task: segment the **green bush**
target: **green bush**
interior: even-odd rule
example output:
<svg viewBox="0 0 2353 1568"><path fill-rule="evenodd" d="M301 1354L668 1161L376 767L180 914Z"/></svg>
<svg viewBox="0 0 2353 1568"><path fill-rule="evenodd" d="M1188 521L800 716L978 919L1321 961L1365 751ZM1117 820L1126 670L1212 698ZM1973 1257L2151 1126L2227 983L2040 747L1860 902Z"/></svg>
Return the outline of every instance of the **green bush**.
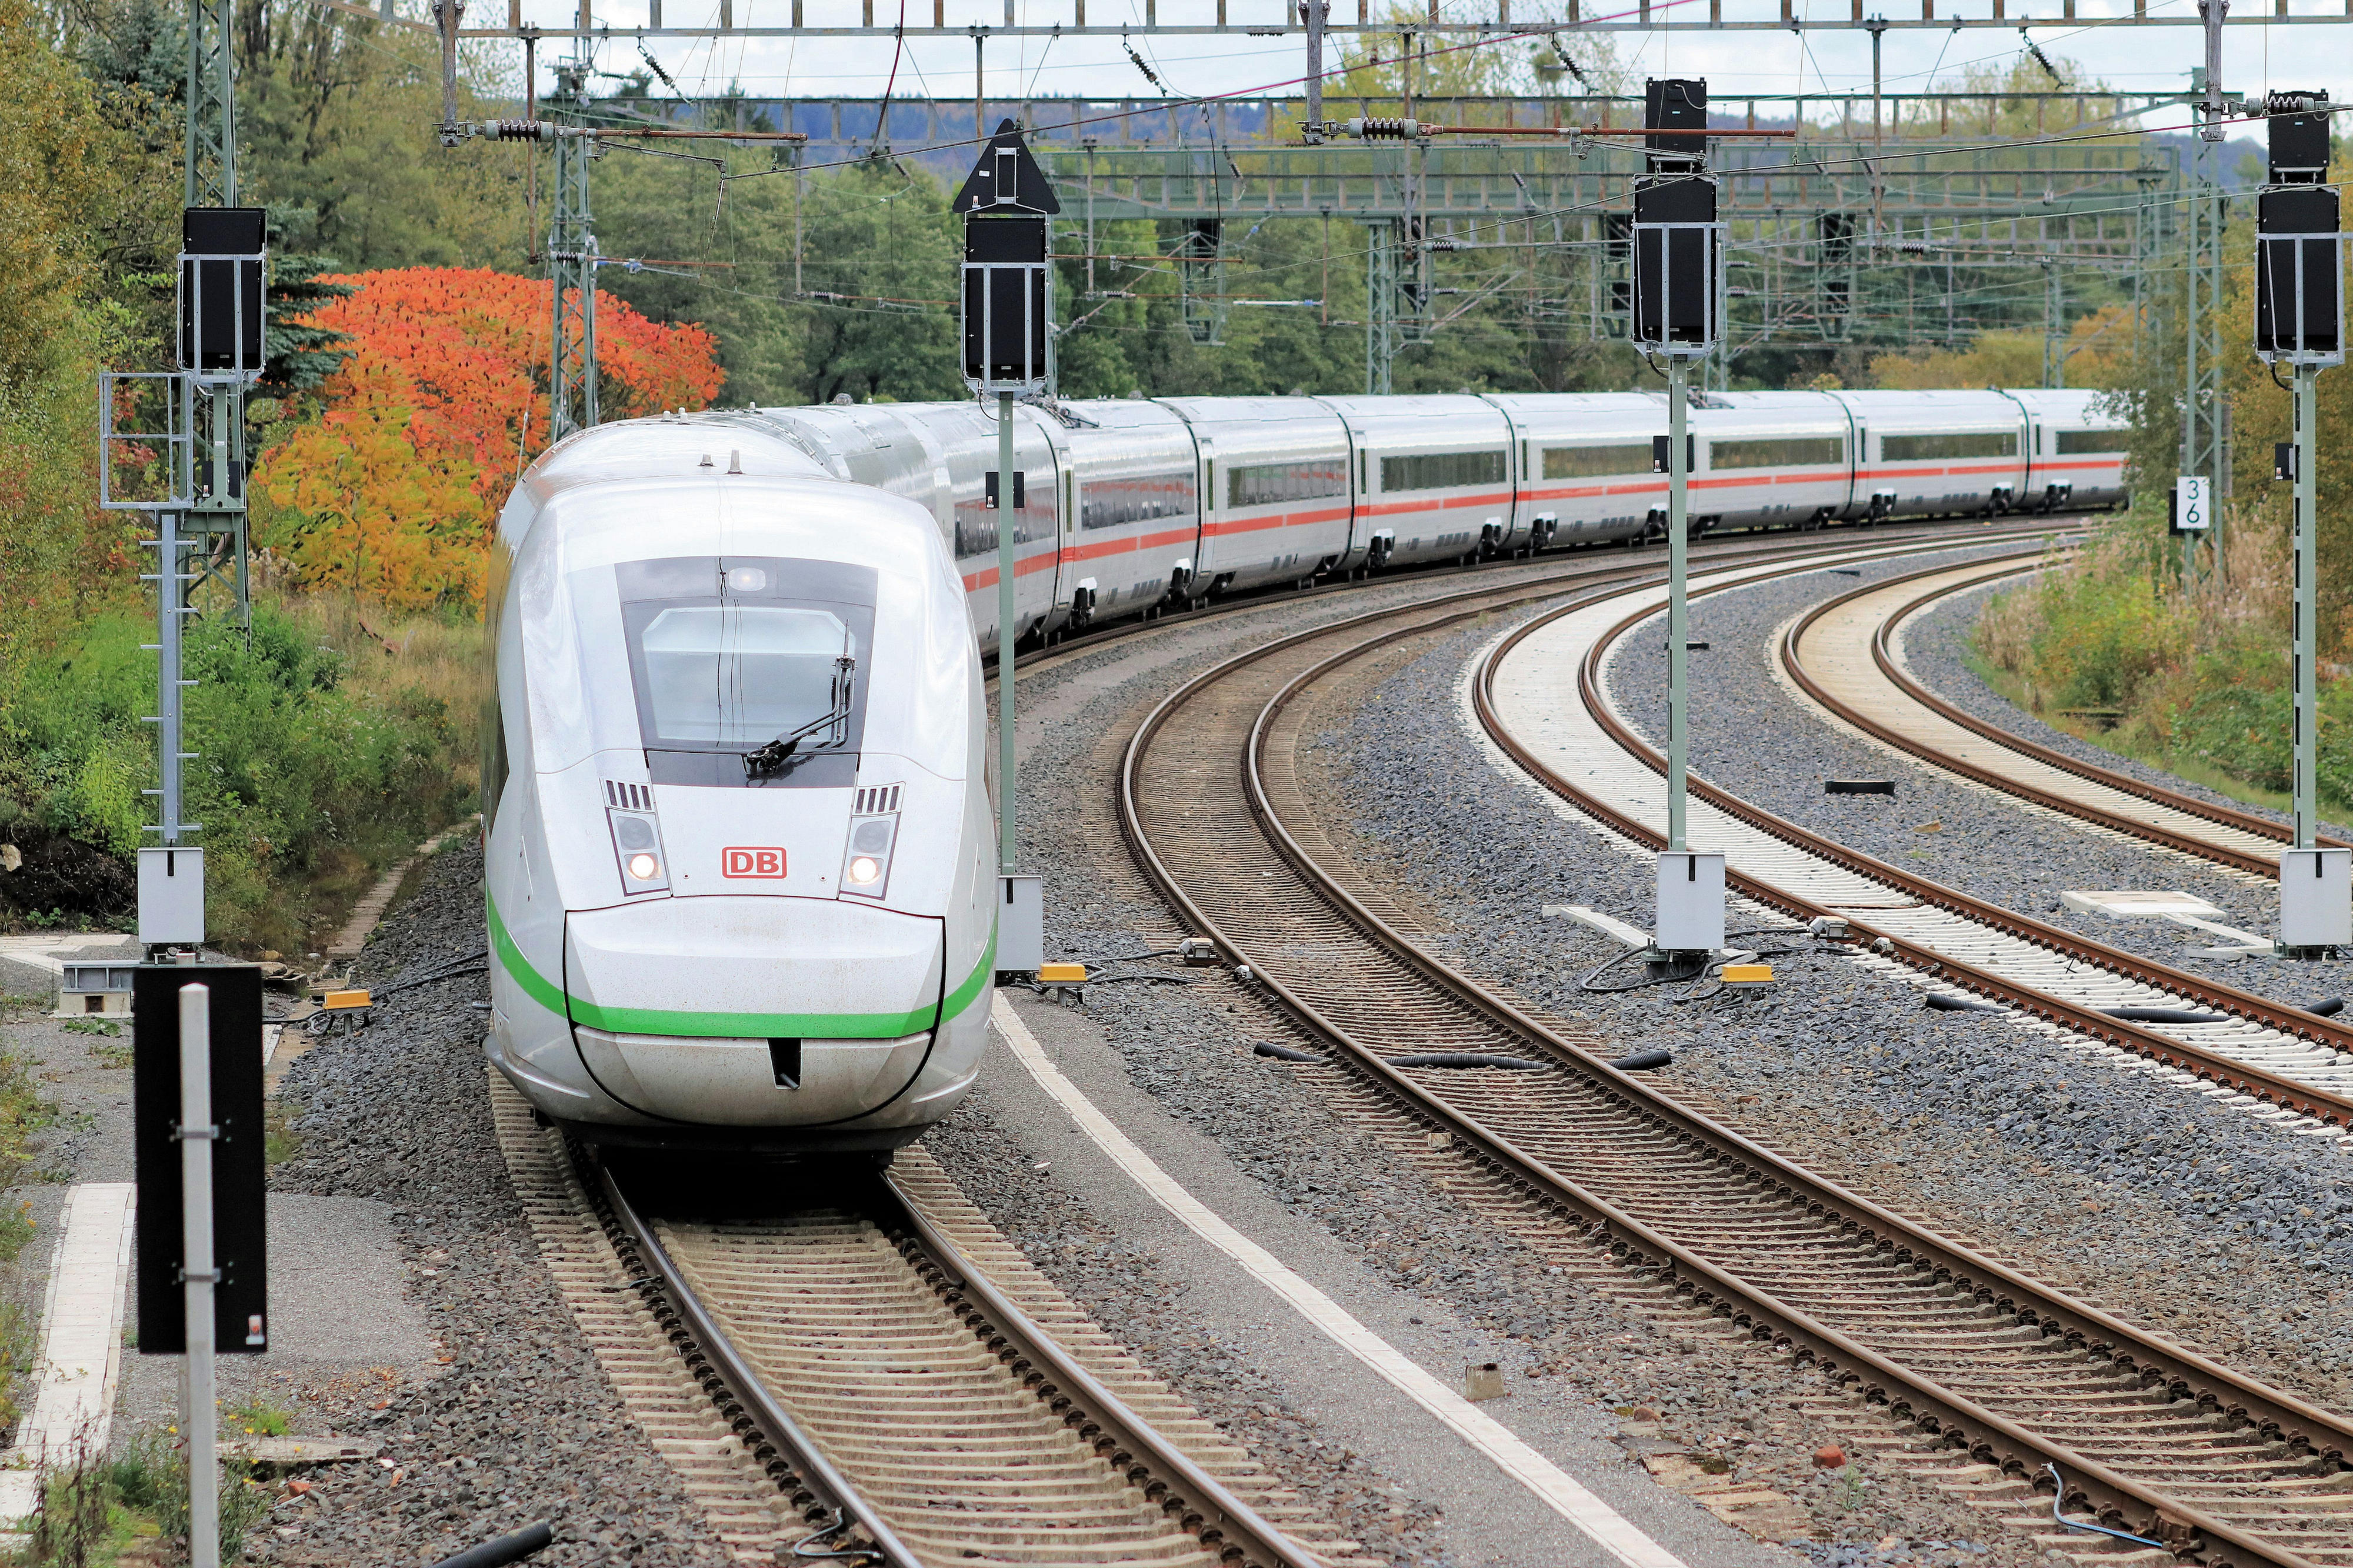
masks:
<svg viewBox="0 0 2353 1568"><path fill-rule="evenodd" d="M449 759L469 742L471 729L444 699L420 687L357 687L341 653L319 645L310 626L280 607L257 603L250 637L226 616L192 621L185 647L185 749L198 753L185 765L185 816L204 826L195 839L207 849L208 924L218 941L251 948L300 949L313 900L348 894L352 881L469 807L467 784L453 773ZM142 649L153 632L143 617L118 611L93 618L74 647L26 666L1 741L0 798L11 796L37 830L121 860L153 839L154 762L155 655ZM103 890L76 912L96 918L121 914Z"/></svg>

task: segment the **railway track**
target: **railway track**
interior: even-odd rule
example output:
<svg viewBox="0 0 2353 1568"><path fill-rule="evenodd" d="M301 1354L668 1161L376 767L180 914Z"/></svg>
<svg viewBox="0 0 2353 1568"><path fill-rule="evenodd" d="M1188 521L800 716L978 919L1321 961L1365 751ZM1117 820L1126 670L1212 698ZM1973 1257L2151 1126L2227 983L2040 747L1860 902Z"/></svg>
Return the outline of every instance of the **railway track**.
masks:
<svg viewBox="0 0 2353 1568"><path fill-rule="evenodd" d="M1163 1568L1372 1568L1354 1543L1320 1531L1307 1509L1079 1311L918 1149L885 1174L843 1181L778 1211L772 1183L745 1181L746 1201L718 1195L706 1170L691 1175L644 1159L606 1165L533 1121L520 1097L492 1082L501 1142L558 1283L633 1414L744 1562L839 1552L868 1568L965 1568L977 1563L1140 1563Z"/></svg>
<svg viewBox="0 0 2353 1568"><path fill-rule="evenodd" d="M2353 1134L2353 1030L2304 1010L2167 965L1965 893L1840 844L1692 775L1693 839L1725 850L1738 890L1799 918L1837 915L1879 951L1932 976L1948 997L1984 996L2256 1102L2263 1114L2304 1118L2306 1129ZM1602 668L1618 641L1656 614L1661 593L1620 593L1616 598L1554 610L1516 630L1488 655L1473 685L1477 713L1492 739L1541 783L1622 835L1661 847L1662 757L1621 715L1605 692ZM1694 583L1695 595L1733 590L1769 569L1713 573Z"/></svg>
<svg viewBox="0 0 2353 1568"><path fill-rule="evenodd" d="M1948 702L1915 680L1904 666L1897 645L1905 623L1947 599L2020 572L2011 565L1934 568L1852 590L1819 605L1791 625L1778 650L1784 668L1809 696L1846 722L1886 743L1938 767L2058 812L2267 879L2277 880L2279 850L2293 842L2291 829L2261 816L2191 796L2097 765L2015 735ZM2343 846L2343 839L2324 837L2323 844Z"/></svg>
<svg viewBox="0 0 2353 1568"><path fill-rule="evenodd" d="M1504 1184L1519 1201L1750 1334L1814 1361L1972 1462L2039 1485L2055 1465L2065 1500L2174 1552L2223 1564L2352 1564L2352 1423L2055 1291L1792 1164L1630 1078L1419 949L1378 898L1328 864L1290 763L1295 700L1335 670L1402 640L1451 630L1526 595L1501 592L1371 615L1278 641L1224 662L1176 690L1133 735L1121 771L1122 816L1140 863L1188 924L1244 964L1328 1047L1330 1061L1407 1133L1440 1132L1481 1178ZM1390 1058L1443 1052L1543 1061L1544 1071L1413 1067ZM1623 584L1575 592L1563 611L1614 616Z"/></svg>
<svg viewBox="0 0 2353 1568"><path fill-rule="evenodd" d="M598 1166L533 1121L521 1098L491 1075L501 1144L556 1279L633 1414L743 1561L834 1552L895 1568L984 1563L1134 1563L1208 1568L1363 1565L1355 1542L1321 1537L1307 1510L1074 1309L917 1150L885 1176L786 1214L730 1212L702 1189L684 1194L649 1168ZM1441 602L1524 600L1559 593L1565 582L1620 583L1656 576L1656 557L1609 554L1492 568ZM1060 662L1116 638L1265 606L1245 603L1096 633L1024 656L1024 666ZM1881 534L1838 550L1852 559L2019 536L2006 530ZM1698 558L1727 564L1821 555L1823 541L1736 542L1704 548Z"/></svg>

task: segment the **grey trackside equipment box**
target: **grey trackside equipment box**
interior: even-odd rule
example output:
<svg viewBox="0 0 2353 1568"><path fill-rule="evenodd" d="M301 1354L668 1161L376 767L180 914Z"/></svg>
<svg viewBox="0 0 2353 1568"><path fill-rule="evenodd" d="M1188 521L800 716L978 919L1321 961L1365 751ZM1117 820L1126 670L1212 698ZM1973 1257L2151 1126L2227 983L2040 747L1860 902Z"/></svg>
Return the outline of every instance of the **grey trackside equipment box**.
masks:
<svg viewBox="0 0 2353 1568"><path fill-rule="evenodd" d="M1034 973L1043 962L1042 882L1039 876L1001 875L997 922L997 948L994 967L998 973Z"/></svg>
<svg viewBox="0 0 2353 1568"><path fill-rule="evenodd" d="M205 935L203 849L192 847L142 847L138 854L138 939L142 944L192 946L201 943Z"/></svg>
<svg viewBox="0 0 2353 1568"><path fill-rule="evenodd" d="M1657 867L1657 923L1652 944L1662 952L1693 952L1720 949L1725 942L1725 858L1722 853L1677 851L1659 853Z"/></svg>
<svg viewBox="0 0 2353 1568"><path fill-rule="evenodd" d="M2280 886L2281 897L2280 943L2291 948L2353 945L2353 848L2284 849L2281 858Z"/></svg>

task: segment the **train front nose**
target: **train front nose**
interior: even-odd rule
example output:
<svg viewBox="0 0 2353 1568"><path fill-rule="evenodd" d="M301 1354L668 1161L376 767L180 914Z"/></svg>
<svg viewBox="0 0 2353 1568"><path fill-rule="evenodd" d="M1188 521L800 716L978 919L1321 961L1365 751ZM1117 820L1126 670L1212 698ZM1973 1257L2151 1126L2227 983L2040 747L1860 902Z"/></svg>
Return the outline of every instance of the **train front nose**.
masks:
<svg viewBox="0 0 2353 1568"><path fill-rule="evenodd" d="M932 1047L941 997L943 921L829 900L704 896L574 912L566 920L565 982L574 1040L584 1066L611 1098L645 1114L680 1121L726 1126L805 1126L850 1120L892 1100L900 1110Z"/></svg>

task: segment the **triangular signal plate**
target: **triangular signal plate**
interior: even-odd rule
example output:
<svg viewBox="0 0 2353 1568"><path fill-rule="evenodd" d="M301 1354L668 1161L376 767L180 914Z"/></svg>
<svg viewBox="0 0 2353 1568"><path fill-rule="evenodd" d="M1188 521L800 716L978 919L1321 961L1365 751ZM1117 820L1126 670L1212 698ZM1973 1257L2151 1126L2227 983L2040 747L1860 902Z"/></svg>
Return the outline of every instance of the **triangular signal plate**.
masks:
<svg viewBox="0 0 2353 1568"><path fill-rule="evenodd" d="M951 210L960 216L1057 215L1060 208L1050 184L1014 121L1008 118L1000 122L955 199ZM1013 200L1000 201L1001 173L1009 166L1012 172ZM1011 153L1009 161L999 154Z"/></svg>

